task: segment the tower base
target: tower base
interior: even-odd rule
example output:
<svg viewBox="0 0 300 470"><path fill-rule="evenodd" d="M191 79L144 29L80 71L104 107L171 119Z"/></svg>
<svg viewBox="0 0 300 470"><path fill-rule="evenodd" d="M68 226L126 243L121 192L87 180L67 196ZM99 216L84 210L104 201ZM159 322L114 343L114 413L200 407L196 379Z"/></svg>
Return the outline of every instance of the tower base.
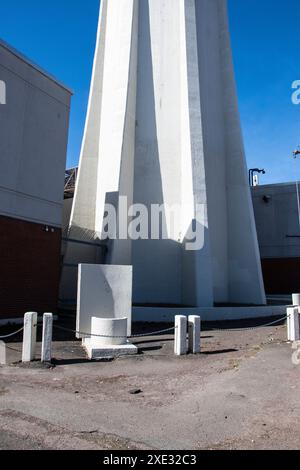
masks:
<svg viewBox="0 0 300 470"><path fill-rule="evenodd" d="M178 308L156 307L133 307L133 322L150 323L173 323L176 315L199 315L202 321L209 322L246 320L250 319L283 316L286 314L287 305L280 305L278 306L247 306L225 307L201 308Z"/></svg>

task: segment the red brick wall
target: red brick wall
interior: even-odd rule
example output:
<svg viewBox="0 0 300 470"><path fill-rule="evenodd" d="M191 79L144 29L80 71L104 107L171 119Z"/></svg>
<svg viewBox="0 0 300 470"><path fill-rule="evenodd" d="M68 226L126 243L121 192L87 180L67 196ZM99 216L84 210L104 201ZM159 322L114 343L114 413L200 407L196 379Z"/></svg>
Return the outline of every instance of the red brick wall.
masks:
<svg viewBox="0 0 300 470"><path fill-rule="evenodd" d="M57 309L60 269L61 229L51 229L47 233L46 226L42 225L0 216L0 319L22 317L26 311L37 311L38 313L49 312L55 313Z"/></svg>

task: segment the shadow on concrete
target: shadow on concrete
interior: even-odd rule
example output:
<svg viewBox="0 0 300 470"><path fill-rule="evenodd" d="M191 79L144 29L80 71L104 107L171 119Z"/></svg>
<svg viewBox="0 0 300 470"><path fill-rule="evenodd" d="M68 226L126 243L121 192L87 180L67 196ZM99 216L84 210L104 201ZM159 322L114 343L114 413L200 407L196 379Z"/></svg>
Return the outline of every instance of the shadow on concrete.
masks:
<svg viewBox="0 0 300 470"><path fill-rule="evenodd" d="M139 354L143 354L147 352L156 351L161 350L162 348L162 346L147 346L145 347L138 347Z"/></svg>
<svg viewBox="0 0 300 470"><path fill-rule="evenodd" d="M137 346L142 345L150 343L150 344L165 343L172 342L174 341L174 337L170 338L158 337L157 335L156 337L152 339L148 339L144 340L142 339L137 341L135 340L132 342Z"/></svg>
<svg viewBox="0 0 300 470"><path fill-rule="evenodd" d="M225 350L210 351L201 353L204 355L213 355L226 354L240 351L237 349L223 349Z"/></svg>
<svg viewBox="0 0 300 470"><path fill-rule="evenodd" d="M100 361L85 359L73 358L75 359L53 359L52 362L53 366L58 367L56 366L72 365L89 364L98 362Z"/></svg>

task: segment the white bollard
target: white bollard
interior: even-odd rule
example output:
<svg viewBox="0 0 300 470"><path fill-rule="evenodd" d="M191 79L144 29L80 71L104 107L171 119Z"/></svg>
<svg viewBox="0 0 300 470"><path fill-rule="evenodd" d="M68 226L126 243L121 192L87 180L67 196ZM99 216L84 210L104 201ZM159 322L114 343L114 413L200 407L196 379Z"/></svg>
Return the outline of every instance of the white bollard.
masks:
<svg viewBox="0 0 300 470"><path fill-rule="evenodd" d="M24 329L23 334L22 357L22 362L27 363L33 361L35 358L36 343L37 331L37 312L29 312L24 315Z"/></svg>
<svg viewBox="0 0 300 470"><path fill-rule="evenodd" d="M287 308L287 341L291 341L291 323L292 317L294 313L295 307L291 307Z"/></svg>
<svg viewBox="0 0 300 470"><path fill-rule="evenodd" d="M6 344L2 341L0 341L0 365L6 365Z"/></svg>
<svg viewBox="0 0 300 470"><path fill-rule="evenodd" d="M179 356L188 354L187 353L187 320L186 316L175 316L175 340L174 349L175 355Z"/></svg>
<svg viewBox="0 0 300 470"><path fill-rule="evenodd" d="M287 331L288 341L294 342L300 340L300 329L299 312L299 308L297 307L292 307L287 309Z"/></svg>
<svg viewBox="0 0 300 470"><path fill-rule="evenodd" d="M43 328L42 345L41 362L46 363L51 363L52 357L52 343L53 321L53 314L51 313L45 313L43 317Z"/></svg>
<svg viewBox="0 0 300 470"><path fill-rule="evenodd" d="M292 297L292 302L293 306L298 306L299 308L300 304L300 294L293 294Z"/></svg>
<svg viewBox="0 0 300 470"><path fill-rule="evenodd" d="M188 318L189 332L189 353L196 354L200 353L201 351L201 320L200 316L189 316Z"/></svg>

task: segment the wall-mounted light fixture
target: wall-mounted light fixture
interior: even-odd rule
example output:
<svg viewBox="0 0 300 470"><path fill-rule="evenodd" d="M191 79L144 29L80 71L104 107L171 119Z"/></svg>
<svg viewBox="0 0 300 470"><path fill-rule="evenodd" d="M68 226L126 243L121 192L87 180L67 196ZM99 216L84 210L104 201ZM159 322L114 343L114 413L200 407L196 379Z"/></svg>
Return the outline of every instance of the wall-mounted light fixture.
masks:
<svg viewBox="0 0 300 470"><path fill-rule="evenodd" d="M249 185L252 187L258 185L256 184L255 183L255 174L266 174L266 171L263 169L254 168L249 170Z"/></svg>

